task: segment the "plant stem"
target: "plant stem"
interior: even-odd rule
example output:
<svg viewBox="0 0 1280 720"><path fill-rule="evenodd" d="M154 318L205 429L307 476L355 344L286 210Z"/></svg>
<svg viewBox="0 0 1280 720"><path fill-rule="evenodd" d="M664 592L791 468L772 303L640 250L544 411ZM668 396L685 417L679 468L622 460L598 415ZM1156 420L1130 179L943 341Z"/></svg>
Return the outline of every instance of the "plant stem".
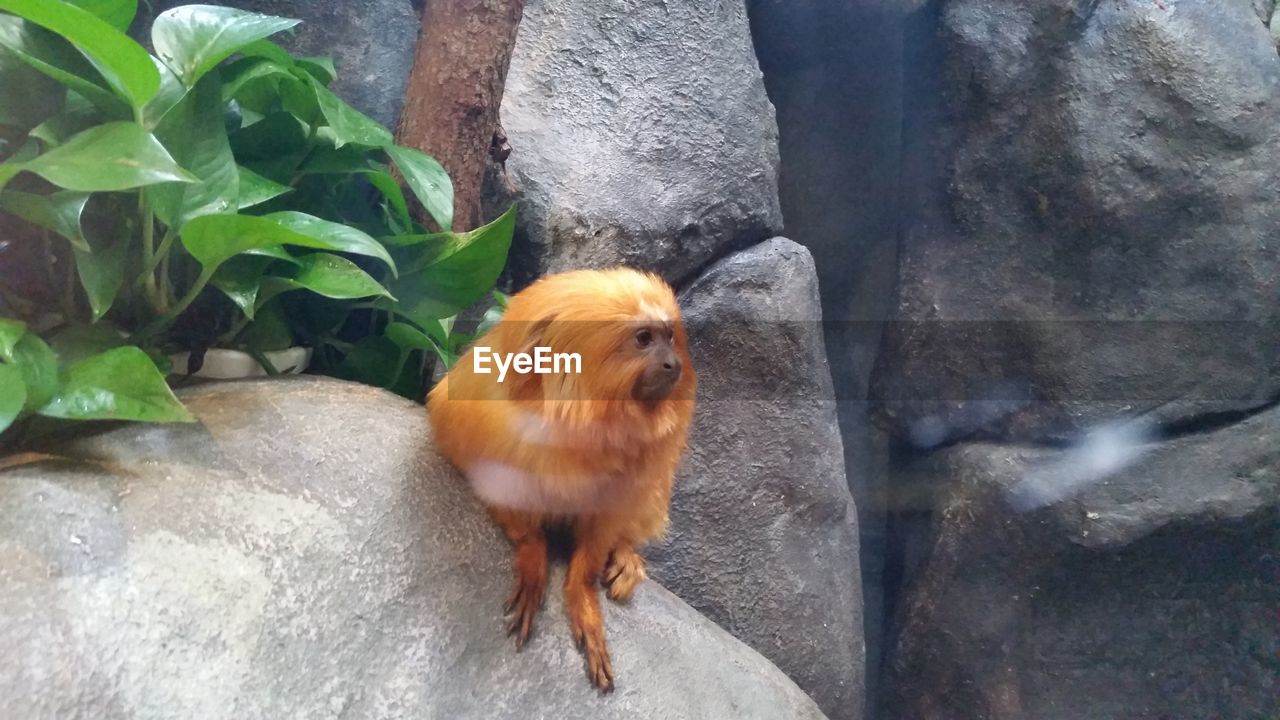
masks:
<svg viewBox="0 0 1280 720"><path fill-rule="evenodd" d="M210 281L215 273L212 269L204 268L188 292L176 303L160 313L156 319L133 334L132 338L148 339L155 334L167 328L169 324L191 305Z"/></svg>
<svg viewBox="0 0 1280 720"><path fill-rule="evenodd" d="M159 272L160 294L162 304L166 308L172 305L175 300L170 276L170 253L177 235L173 228L169 227L162 238L157 253L160 258Z"/></svg>
<svg viewBox="0 0 1280 720"><path fill-rule="evenodd" d="M158 311L164 311L156 282L154 270L158 262L154 242L154 216L146 200L143 192L139 190L138 199L138 211L142 221L142 229L143 241L142 245L143 261L142 265L144 269L143 277L144 291L148 301L153 308Z"/></svg>

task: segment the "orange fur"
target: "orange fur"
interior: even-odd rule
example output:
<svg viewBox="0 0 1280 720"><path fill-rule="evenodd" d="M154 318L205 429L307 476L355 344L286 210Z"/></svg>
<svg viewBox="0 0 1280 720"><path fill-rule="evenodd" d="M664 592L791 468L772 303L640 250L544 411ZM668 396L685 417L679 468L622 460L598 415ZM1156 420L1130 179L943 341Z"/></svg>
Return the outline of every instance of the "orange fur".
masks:
<svg viewBox="0 0 1280 720"><path fill-rule="evenodd" d="M625 601L645 575L643 561L635 549L665 532L675 470L684 450L693 411L696 381L674 292L655 275L621 268L601 271L577 271L546 277L512 297L502 320L477 341L427 397L434 437L445 456L466 474L481 499L514 545L515 584L506 604L518 646L526 641L546 586L546 528L563 524L574 532L574 548L565 582L565 604L573 635L585 653L589 678L600 690L612 689L612 669L605 643L596 583L605 582L611 598ZM684 368L668 397L651 403L633 399L631 391L649 364L632 345L638 325L663 324L671 331L670 345ZM504 382L474 371L472 353L482 345L498 353L526 352L536 345L581 356L581 373L508 375Z"/></svg>

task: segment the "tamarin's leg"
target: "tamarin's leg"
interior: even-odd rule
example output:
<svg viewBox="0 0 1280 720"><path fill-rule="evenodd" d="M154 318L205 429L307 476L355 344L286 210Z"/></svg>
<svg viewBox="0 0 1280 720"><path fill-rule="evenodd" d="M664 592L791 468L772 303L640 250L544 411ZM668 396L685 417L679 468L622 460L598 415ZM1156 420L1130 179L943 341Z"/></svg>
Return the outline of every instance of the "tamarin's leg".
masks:
<svg viewBox="0 0 1280 720"><path fill-rule="evenodd" d="M514 582L512 589L504 604L504 610L508 615L508 634L515 634L518 648L522 647L530 635L535 617L543 602L548 578L548 552L546 539L539 517L530 514L490 507L490 513L508 536L514 546L513 564Z"/></svg>
<svg viewBox="0 0 1280 720"><path fill-rule="evenodd" d="M604 637L603 619L598 596L597 582L603 569L610 546L609 540L601 540L599 531L584 523L579 526L574 550L570 560L565 582L565 604L572 635L585 656L588 678L596 687L605 692L613 690L613 672Z"/></svg>
<svg viewBox="0 0 1280 720"><path fill-rule="evenodd" d="M616 601L626 601L630 599L636 587L647 578L644 560L630 543L622 543L616 547L610 555L603 574L603 583L606 587L609 598Z"/></svg>

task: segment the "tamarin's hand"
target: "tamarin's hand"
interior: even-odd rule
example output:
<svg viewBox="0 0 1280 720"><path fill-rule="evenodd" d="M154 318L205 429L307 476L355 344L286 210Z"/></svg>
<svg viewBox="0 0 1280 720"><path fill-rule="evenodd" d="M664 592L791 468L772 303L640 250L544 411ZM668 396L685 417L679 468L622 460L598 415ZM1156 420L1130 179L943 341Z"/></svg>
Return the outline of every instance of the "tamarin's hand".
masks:
<svg viewBox="0 0 1280 720"><path fill-rule="evenodd" d="M612 600L627 600L646 574L637 548L665 532L675 469L684 450L693 412L696 380L675 295L666 283L652 274L621 268L601 271L576 271L546 277L511 297L502 320L477 341L427 397L433 434L444 455L464 472L481 500L514 545L514 586L504 605L519 648L528 638L547 589L547 528L560 524L571 529L575 544L565 582L565 605L573 637L584 652L589 679L604 692L613 688L613 670L605 642L597 583L604 583ZM541 359L544 372L518 372L531 364L508 360L520 352Z"/></svg>

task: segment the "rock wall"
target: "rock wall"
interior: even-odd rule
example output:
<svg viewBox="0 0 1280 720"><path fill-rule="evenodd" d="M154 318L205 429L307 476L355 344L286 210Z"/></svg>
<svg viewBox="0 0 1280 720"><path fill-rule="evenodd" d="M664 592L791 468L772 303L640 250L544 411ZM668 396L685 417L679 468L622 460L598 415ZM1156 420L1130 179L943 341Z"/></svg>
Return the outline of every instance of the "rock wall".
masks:
<svg viewBox="0 0 1280 720"><path fill-rule="evenodd" d="M849 484L859 515L867 668L879 668L884 611L883 584L886 522L887 440L869 421L868 385L885 320L892 308L897 271L899 221L903 207L901 181L903 122L904 7L898 0L850 0L843 2L799 0L753 0L748 3L753 37L769 97L777 109L780 143L779 189L787 236L808 248L815 257L824 325ZM868 704L874 707L878 672L871 671L867 678Z"/></svg>
<svg viewBox="0 0 1280 720"><path fill-rule="evenodd" d="M782 224L777 191L777 129L752 48L745 7L740 3L698 0L676 3L647 0L531 0L526 3L501 109L501 120L513 148L504 179L494 178L491 207L519 202L518 231L512 270L517 285L550 271L623 264L652 269L679 283L718 256L776 235Z"/></svg>
<svg viewBox="0 0 1280 720"><path fill-rule="evenodd" d="M681 293L692 358L699 373L699 403L690 437L690 450L678 473L668 538L648 551L654 578L774 662L808 691L831 718L862 718L864 653L856 513L845 479L842 448L822 334L816 277L809 251L786 239L776 238L717 261Z"/></svg>
<svg viewBox="0 0 1280 720"><path fill-rule="evenodd" d="M1280 217L1270 193L1280 172L1280 63L1261 13L1251 1L1035 2L949 0L921 5L909 20L906 135L903 171L906 200L894 322L887 328L871 386L878 417L896 444L886 576L896 608L883 718L929 719L1264 717L1274 703L1278 635L1266 616L1274 613L1277 492L1275 405L1280 392L1280 258L1273 247Z"/></svg>

